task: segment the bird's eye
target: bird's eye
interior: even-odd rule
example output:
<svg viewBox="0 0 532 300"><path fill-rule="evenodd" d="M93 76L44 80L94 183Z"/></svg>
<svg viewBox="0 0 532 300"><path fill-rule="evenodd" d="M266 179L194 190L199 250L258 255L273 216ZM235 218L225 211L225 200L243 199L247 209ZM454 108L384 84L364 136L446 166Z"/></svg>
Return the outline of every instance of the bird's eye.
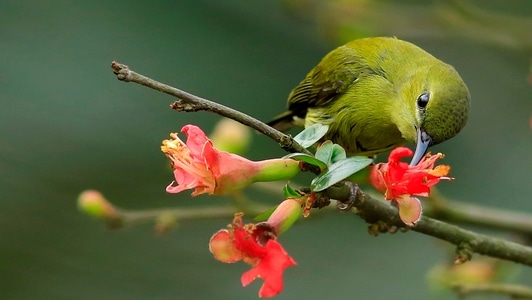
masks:
<svg viewBox="0 0 532 300"><path fill-rule="evenodd" d="M426 92L423 92L417 99L417 106L420 108L425 108L427 105L429 101L430 97L430 93Z"/></svg>

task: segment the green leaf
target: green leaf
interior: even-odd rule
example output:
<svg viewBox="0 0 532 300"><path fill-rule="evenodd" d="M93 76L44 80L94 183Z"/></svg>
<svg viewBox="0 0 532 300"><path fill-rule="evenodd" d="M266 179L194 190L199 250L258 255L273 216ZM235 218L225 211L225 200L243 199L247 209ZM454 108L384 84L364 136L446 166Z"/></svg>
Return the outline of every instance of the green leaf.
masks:
<svg viewBox="0 0 532 300"><path fill-rule="evenodd" d="M325 171L312 180L311 185L311 189L316 192L321 191L341 181L369 165L373 160L367 157L350 157L343 160L338 161L333 164Z"/></svg>
<svg viewBox="0 0 532 300"><path fill-rule="evenodd" d="M330 141L326 141L320 145L316 151L315 157L321 161L326 163L327 166L329 166L340 160L346 159L347 156L344 148L337 144L335 144Z"/></svg>
<svg viewBox="0 0 532 300"><path fill-rule="evenodd" d="M290 198L300 198L302 195L291 187L289 184L286 184L283 190L283 194L285 199Z"/></svg>
<svg viewBox="0 0 532 300"><path fill-rule="evenodd" d="M277 208L279 206L275 206L262 213L253 218L254 221L256 222L260 222L268 220L268 219L273 213Z"/></svg>
<svg viewBox="0 0 532 300"><path fill-rule="evenodd" d="M319 146L316 151L315 156L318 159L323 162L328 166L330 164L330 160L331 156L333 150L332 149L334 144L329 140L328 140L319 145Z"/></svg>
<svg viewBox="0 0 532 300"><path fill-rule="evenodd" d="M307 148L311 146L319 140L326 134L328 130L328 126L318 123L317 123L304 129L304 130L294 137L295 141L305 148Z"/></svg>
<svg viewBox="0 0 532 300"><path fill-rule="evenodd" d="M337 144L334 144L333 146L329 165L331 165L339 161L343 160L347 158L346 152L344 148Z"/></svg>
<svg viewBox="0 0 532 300"><path fill-rule="evenodd" d="M318 167L322 170L323 170L328 167L327 166L326 164L315 157L314 156L302 153L294 153L284 156L284 158L290 158L304 162Z"/></svg>
<svg viewBox="0 0 532 300"><path fill-rule="evenodd" d="M346 159L347 155L345 150L340 145L332 143L331 141L326 141L320 145L316 151L315 157L321 161L326 163L327 166L329 166L340 160Z"/></svg>

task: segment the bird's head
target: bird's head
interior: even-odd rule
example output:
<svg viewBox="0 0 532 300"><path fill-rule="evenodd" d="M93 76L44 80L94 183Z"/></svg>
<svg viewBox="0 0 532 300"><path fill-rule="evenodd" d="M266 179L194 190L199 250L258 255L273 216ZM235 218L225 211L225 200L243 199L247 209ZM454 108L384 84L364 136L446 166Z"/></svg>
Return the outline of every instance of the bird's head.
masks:
<svg viewBox="0 0 532 300"><path fill-rule="evenodd" d="M470 95L467 87L459 75L453 67L439 61L436 64L430 65L416 73L407 84L406 90L403 96L407 97L410 123L409 128L400 128L406 140L416 140L416 150L411 165L416 165L426 153L429 147L447 140L457 135L466 124L470 109Z"/></svg>

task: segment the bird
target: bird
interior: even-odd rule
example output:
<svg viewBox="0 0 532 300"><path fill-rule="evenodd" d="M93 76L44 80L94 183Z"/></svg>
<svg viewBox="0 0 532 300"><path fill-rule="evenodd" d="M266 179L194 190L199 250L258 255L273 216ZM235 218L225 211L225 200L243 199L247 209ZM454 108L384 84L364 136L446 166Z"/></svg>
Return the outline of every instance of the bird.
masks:
<svg viewBox="0 0 532 300"><path fill-rule="evenodd" d="M340 144L350 156L372 156L389 150L408 142L416 142L416 148L410 165L416 165L426 153L429 147L445 141L457 135L466 124L470 109L470 93L465 83L454 67L440 60L414 44L394 37L373 37L354 40L333 50L324 56L321 60L289 94L287 104L288 110L275 118L267 124L283 132L297 125L307 127L317 123L329 126L324 139Z"/></svg>

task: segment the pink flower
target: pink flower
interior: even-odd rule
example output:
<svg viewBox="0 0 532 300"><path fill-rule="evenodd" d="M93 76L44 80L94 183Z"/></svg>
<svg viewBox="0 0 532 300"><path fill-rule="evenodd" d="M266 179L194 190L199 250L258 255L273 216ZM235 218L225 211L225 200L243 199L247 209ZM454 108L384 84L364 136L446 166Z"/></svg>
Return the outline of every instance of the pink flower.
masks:
<svg viewBox="0 0 532 300"><path fill-rule="evenodd" d="M242 219L243 213L236 213L233 222L227 229L223 229L219 231L212 236L209 244L209 248L211 252L217 260L227 263L233 263L241 260L251 265L251 269L243 274L241 278L241 283L245 287L258 278L262 278L264 282L259 292L259 297L272 297L280 293L283 289L283 273L286 268L297 264L288 254L277 240L278 233L295 221L294 216L297 216L301 211L301 203L294 199L288 199L282 202L266 222L244 225Z"/></svg>
<svg viewBox="0 0 532 300"><path fill-rule="evenodd" d="M391 152L387 163L380 163L374 166L370 173L370 181L375 188L383 193L387 200L395 200L398 204L400 217L405 224L412 225L420 219L422 210L420 202L417 198L410 196L422 196L427 197L430 193L430 188L436 184L441 180L453 180L453 178L446 177L450 170L450 166L444 165L434 166L437 159L443 158L443 154L439 153L435 155L427 155L415 166L411 166L407 163L400 161L403 157L408 157L413 155L412 151L405 147L398 147Z"/></svg>
<svg viewBox="0 0 532 300"><path fill-rule="evenodd" d="M180 140L176 133L170 134L171 139L163 141L161 149L170 159L174 170L175 180L165 190L170 193L178 193L187 189L195 189L191 196L196 196L203 193L221 195L233 193L240 190L254 182L261 181L284 180L292 178L299 172L298 162L290 159L276 159L254 162L240 156L216 149L200 128L193 125L185 125L182 130L188 138L186 144Z"/></svg>

